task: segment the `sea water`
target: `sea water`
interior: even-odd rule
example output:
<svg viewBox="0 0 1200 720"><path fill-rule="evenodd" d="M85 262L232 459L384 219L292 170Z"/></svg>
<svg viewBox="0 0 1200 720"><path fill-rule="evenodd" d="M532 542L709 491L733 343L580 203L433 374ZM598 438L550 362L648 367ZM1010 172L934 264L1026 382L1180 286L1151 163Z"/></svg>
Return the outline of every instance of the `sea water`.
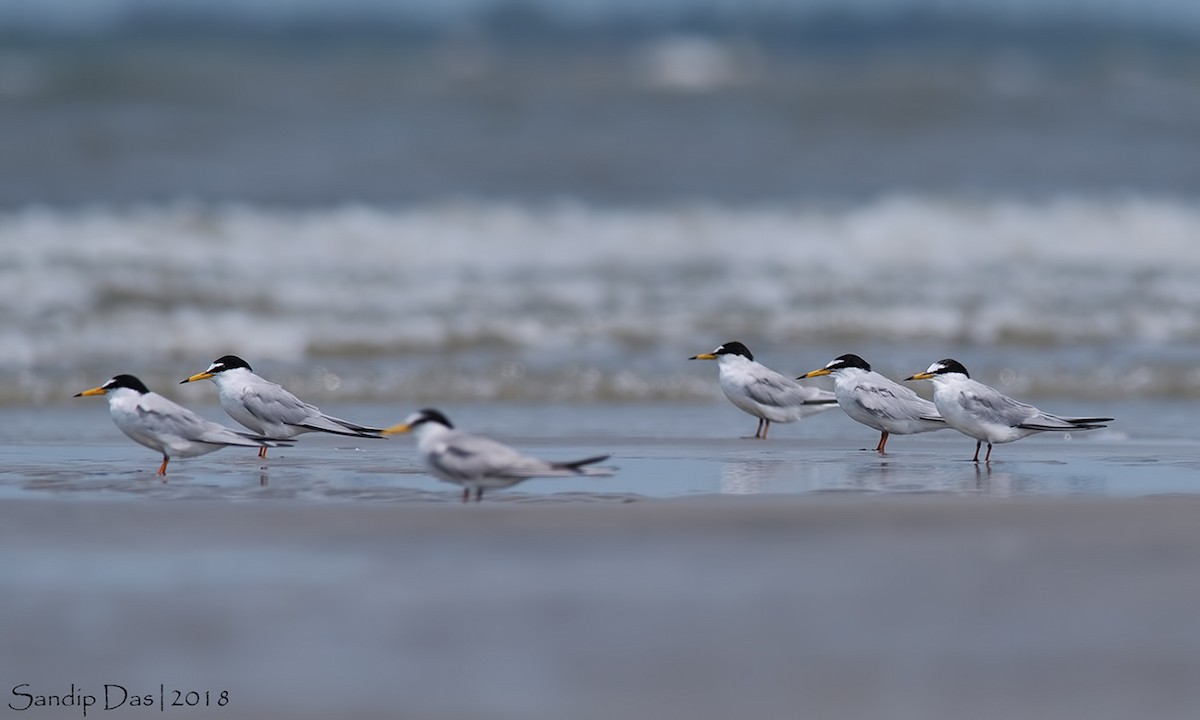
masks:
<svg viewBox="0 0 1200 720"><path fill-rule="evenodd" d="M1196 2L859 0L850 2L388 0L269 1L11 0L0 4L0 605L4 702L22 706L15 686L43 696L119 685L180 717L702 718L711 717L1065 718L1197 717L1196 469L1200 152ZM535 479L470 504L422 471L409 438L366 440L310 435L261 459L239 448L172 462L164 482L157 455L120 435L100 398L70 398L122 371L227 425L210 383L178 384L226 352L328 410L362 423L389 425L423 404L443 408L457 424L551 459L611 453L612 478ZM1056 413L1115 416L1110 428L997 445L988 466L969 461L975 443L951 430L891 440L886 458L872 452L878 435L833 410L750 441L754 421L720 396L714 365L685 358L740 339L768 366L796 376L852 351L898 379L954 356L978 378ZM190 693L231 701L224 708L170 706Z"/></svg>
<svg viewBox="0 0 1200 720"><path fill-rule="evenodd" d="M0 312L0 363L7 371L0 398L6 404L56 402L121 372L137 374L155 390L195 402L211 395L202 388L173 386L224 353L239 354L262 374L318 401L380 399L402 404L485 400L559 402L675 402L717 397L712 367L685 359L733 339L746 343L762 363L795 377L845 352L859 353L886 375L905 378L943 357L956 357L979 379L1026 398L1126 399L1192 397L1200 393L1197 235L1200 210L1181 200L1066 198L1027 201L898 196L840 206L703 203L626 210L571 203L454 202L398 209L354 205L299 209L183 203L125 208L18 209L0 213Z"/></svg>

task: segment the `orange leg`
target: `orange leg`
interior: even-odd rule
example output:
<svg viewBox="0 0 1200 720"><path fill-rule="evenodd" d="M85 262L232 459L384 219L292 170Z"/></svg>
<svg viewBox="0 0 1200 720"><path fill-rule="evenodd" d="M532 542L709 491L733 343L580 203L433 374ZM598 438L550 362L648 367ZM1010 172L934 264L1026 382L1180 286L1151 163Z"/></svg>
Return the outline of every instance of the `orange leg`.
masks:
<svg viewBox="0 0 1200 720"><path fill-rule="evenodd" d="M975 451L973 459L974 462L978 463L978 455L981 447L982 441L977 441L977 445ZM990 452L990 445L989 450Z"/></svg>
<svg viewBox="0 0 1200 720"><path fill-rule="evenodd" d="M989 442L987 451L985 457L985 464L990 464L990 454L992 450L992 443Z"/></svg>
<svg viewBox="0 0 1200 720"><path fill-rule="evenodd" d="M882 431L881 437L876 449L879 454L885 454L885 450L889 434L887 431Z"/></svg>
<svg viewBox="0 0 1200 720"><path fill-rule="evenodd" d="M268 447L263 445L258 452L258 457L266 459Z"/></svg>
<svg viewBox="0 0 1200 720"><path fill-rule="evenodd" d="M169 462L170 457L164 454L162 463L158 469L157 474L159 476L165 476L167 467Z"/></svg>

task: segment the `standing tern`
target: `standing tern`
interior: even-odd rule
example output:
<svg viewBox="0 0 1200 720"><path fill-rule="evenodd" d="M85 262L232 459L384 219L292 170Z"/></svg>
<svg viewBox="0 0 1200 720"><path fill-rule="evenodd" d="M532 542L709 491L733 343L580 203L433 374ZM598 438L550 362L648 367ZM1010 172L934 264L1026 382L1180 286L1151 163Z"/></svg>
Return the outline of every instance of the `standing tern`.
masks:
<svg viewBox="0 0 1200 720"><path fill-rule="evenodd" d="M246 361L235 355L226 355L214 361L205 371L184 379L181 384L207 379L211 379L217 387L220 405L237 422L255 432L273 439L288 439L304 433L320 432L357 437L379 438L382 429L358 425L323 413L315 406L301 400L279 385L256 375ZM263 447L259 453L259 457L266 457L267 448Z"/></svg>
<svg viewBox="0 0 1200 720"><path fill-rule="evenodd" d="M536 477L593 476L607 476L612 474L612 469L584 467L609 459L607 454L566 462L552 462L529 456L494 440L455 429L445 415L434 409L423 409L409 416L404 422L382 430L385 436L410 432L416 432L418 453L432 475L442 481L463 486L462 501L467 502L473 490L477 501L481 500L485 489L510 487L527 479Z"/></svg>
<svg viewBox="0 0 1200 720"><path fill-rule="evenodd" d="M875 451L884 455L889 434L912 434L946 429L947 424L940 416L934 403L921 397L909 388L901 385L874 371L864 359L854 354L844 354L820 368L803 375L800 379L831 375L835 384L834 393L840 406L851 419L880 431L881 436Z"/></svg>
<svg viewBox="0 0 1200 720"><path fill-rule="evenodd" d="M801 385L755 361L751 352L742 343L734 341L719 346L711 352L692 356L689 360L717 360L719 370L719 384L727 398L738 408L760 420L754 438L766 440L770 422L787 423L836 407L837 399L832 391Z"/></svg>
<svg viewBox="0 0 1200 720"><path fill-rule="evenodd" d="M156 474L165 476L170 457L186 458L206 454L228 446L242 446L262 448L278 446L270 438L241 433L200 417L191 411L150 390L136 377L126 374L119 374L98 387L78 393L74 397L107 395L111 417L119 429L136 442L160 452L163 460Z"/></svg>
<svg viewBox="0 0 1200 720"><path fill-rule="evenodd" d="M934 363L925 371L911 376L905 380L931 380L934 385L934 403L946 424L964 434L977 440L974 462L978 462L978 456L982 442L989 443L984 463L989 463L993 443L1011 442L1039 432L1085 430L1107 427L1104 423L1114 420L1107 417L1081 418L1067 418L1043 412L1035 407L1015 400L988 386L971 379L965 367L956 360L947 358Z"/></svg>

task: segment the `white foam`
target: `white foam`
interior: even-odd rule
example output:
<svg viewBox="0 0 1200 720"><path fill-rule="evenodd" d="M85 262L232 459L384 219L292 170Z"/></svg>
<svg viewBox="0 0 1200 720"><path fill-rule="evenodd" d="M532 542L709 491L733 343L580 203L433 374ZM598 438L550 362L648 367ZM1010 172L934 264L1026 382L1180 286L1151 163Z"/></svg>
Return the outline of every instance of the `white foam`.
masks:
<svg viewBox="0 0 1200 720"><path fill-rule="evenodd" d="M735 337L768 337L780 342L908 342L1059 346L1082 343L1193 343L1200 337L1197 237L1200 233L1200 211L1187 203L1143 198L1066 198L1037 202L892 197L850 208L692 205L653 209L600 209L572 203L537 205L458 202L394 210L355 206L299 211L236 206L208 207L185 203L126 209L100 207L68 211L33 208L0 215L0 313L9 320L0 332L0 365L7 368L127 366L187 357L190 366L229 351L262 360L299 361L316 356L460 352L472 348L507 348L512 354L550 351L676 348L688 351ZM615 370L628 357L596 362Z"/></svg>

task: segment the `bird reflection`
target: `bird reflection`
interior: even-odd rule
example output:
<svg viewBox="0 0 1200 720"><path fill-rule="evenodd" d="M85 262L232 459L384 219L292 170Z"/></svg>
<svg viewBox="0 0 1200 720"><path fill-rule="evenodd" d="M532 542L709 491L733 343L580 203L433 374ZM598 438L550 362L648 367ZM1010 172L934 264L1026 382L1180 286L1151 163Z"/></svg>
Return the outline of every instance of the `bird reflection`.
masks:
<svg viewBox="0 0 1200 720"><path fill-rule="evenodd" d="M765 492L779 483L782 474L780 468L786 464L776 461L749 460L736 460L721 464L720 492L724 494L751 494Z"/></svg>

